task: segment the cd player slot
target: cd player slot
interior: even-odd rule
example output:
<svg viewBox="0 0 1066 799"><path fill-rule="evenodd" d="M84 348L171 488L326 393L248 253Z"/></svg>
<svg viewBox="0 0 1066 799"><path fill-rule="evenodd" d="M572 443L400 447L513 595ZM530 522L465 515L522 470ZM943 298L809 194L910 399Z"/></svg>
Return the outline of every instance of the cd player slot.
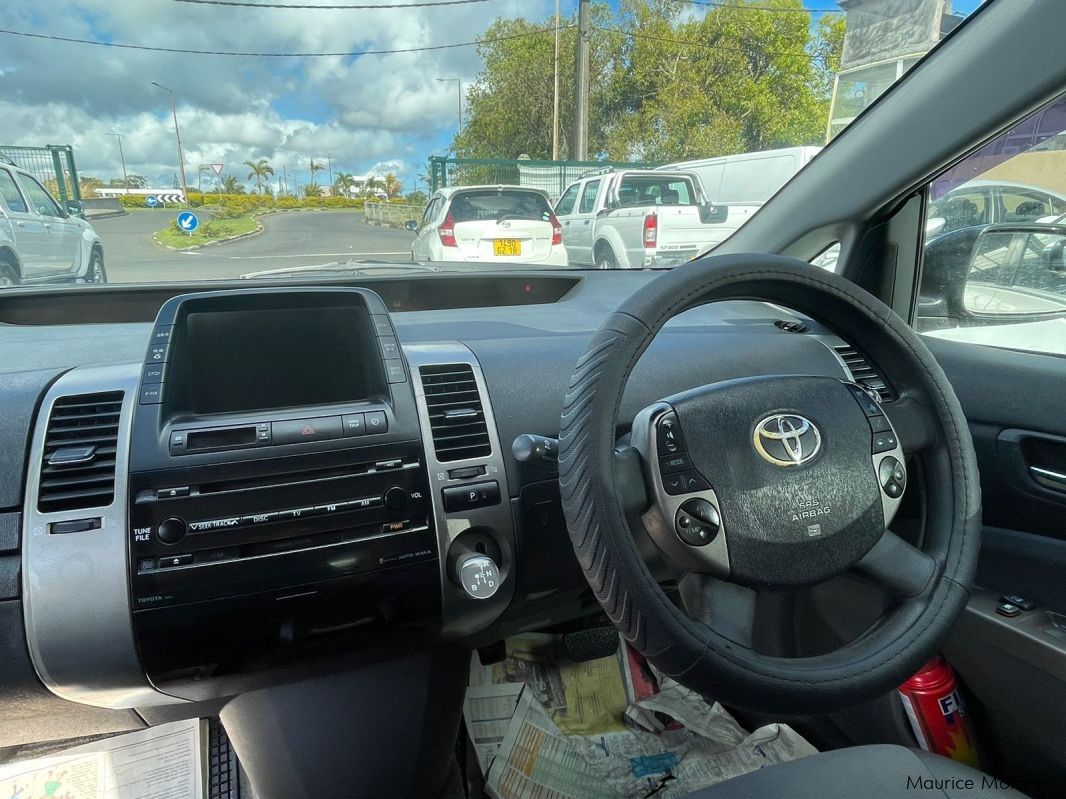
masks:
<svg viewBox="0 0 1066 799"><path fill-rule="evenodd" d="M304 470L289 476L275 475L208 482L199 484L199 494L215 494L253 489L271 489L282 488L326 480L341 479L417 467L418 462L406 462L400 458L372 462Z"/></svg>

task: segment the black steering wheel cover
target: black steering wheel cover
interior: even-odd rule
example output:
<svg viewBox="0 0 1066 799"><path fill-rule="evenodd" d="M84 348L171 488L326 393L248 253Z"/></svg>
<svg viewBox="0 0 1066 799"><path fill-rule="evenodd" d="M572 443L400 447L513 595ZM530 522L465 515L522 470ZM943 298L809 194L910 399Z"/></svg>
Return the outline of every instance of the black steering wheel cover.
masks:
<svg viewBox="0 0 1066 799"><path fill-rule="evenodd" d="M760 253L708 257L667 272L632 296L600 326L577 363L564 400L560 439L560 480L564 512L577 558L603 609L626 638L660 670L704 695L741 708L791 714L822 713L868 700L906 681L930 656L965 607L976 566L980 531L980 488L971 438L963 411L942 369L917 335L886 305L845 279L794 259ZM857 640L833 652L806 658L773 658L741 647L690 618L663 593L642 557L616 494L614 460L616 420L623 392L634 365L665 323L683 310L712 301L743 298L781 303L826 321L879 362L903 397L915 399L932 417L938 440L919 454L925 474L925 550L941 563L939 575L920 596L899 602L881 622Z"/></svg>

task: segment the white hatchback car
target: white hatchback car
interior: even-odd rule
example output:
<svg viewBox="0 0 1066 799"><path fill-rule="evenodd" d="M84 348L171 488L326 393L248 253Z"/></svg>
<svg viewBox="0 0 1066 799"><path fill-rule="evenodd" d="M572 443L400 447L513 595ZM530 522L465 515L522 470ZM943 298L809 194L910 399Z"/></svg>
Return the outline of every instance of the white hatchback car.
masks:
<svg viewBox="0 0 1066 799"><path fill-rule="evenodd" d="M103 247L97 234L90 224L76 215L81 207L73 201L64 209L35 177L26 171L8 163L0 162L0 288L20 285L56 282L106 283Z"/></svg>
<svg viewBox="0 0 1066 799"><path fill-rule="evenodd" d="M458 261L496 263L535 263L540 265L567 266L568 262L561 226L553 211L547 193L536 189L510 186L472 186L440 189L430 197L412 245L412 258L416 261Z"/></svg>

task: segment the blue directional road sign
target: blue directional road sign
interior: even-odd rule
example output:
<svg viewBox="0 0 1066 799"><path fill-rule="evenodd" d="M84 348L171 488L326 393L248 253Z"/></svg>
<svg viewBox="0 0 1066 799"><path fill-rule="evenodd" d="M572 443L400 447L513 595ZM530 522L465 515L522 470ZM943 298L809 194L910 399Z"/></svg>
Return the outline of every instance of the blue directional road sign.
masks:
<svg viewBox="0 0 1066 799"><path fill-rule="evenodd" d="M180 213L177 217L177 223L180 229L186 232L191 233L196 230L199 224L199 220L195 214L188 211Z"/></svg>
<svg viewBox="0 0 1066 799"><path fill-rule="evenodd" d="M157 199L154 195L149 195L145 201L147 206L152 208L156 207L159 203Z"/></svg>

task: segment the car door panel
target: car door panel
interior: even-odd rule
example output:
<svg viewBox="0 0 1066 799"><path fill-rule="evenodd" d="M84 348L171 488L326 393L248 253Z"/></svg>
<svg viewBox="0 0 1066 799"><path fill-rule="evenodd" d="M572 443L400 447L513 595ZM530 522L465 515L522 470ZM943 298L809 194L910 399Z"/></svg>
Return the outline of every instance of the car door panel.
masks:
<svg viewBox="0 0 1066 799"><path fill-rule="evenodd" d="M972 698L972 712L986 766L1012 775L1017 787L1036 796L1051 795L1066 782L1066 754L1061 745L1062 718L1066 717L1066 486L1048 485L1034 469L1066 473L1066 358L928 338L927 343L949 377L970 423L981 476L983 515L982 544L975 589L966 611L942 650L959 673ZM1011 619L996 611L1002 596L1019 595L1037 606Z"/></svg>

